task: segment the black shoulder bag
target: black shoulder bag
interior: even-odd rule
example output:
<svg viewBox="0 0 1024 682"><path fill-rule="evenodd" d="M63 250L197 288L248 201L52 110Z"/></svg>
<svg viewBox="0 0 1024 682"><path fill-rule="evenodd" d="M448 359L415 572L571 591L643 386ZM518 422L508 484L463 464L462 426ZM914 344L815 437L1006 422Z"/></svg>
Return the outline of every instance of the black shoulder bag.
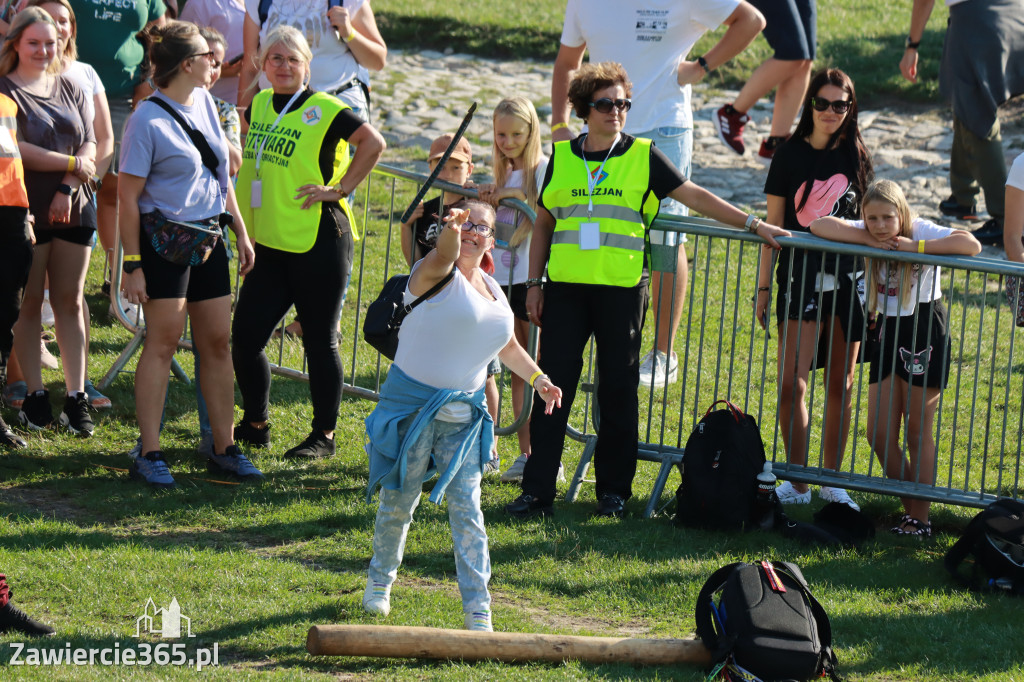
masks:
<svg viewBox="0 0 1024 682"><path fill-rule="evenodd" d="M394 360L399 342L399 331L405 317L418 305L433 295L454 278L455 265L451 271L425 293L407 306L404 302L404 293L411 275L397 275L388 279L378 296L368 307L363 326L364 340L390 360Z"/></svg>

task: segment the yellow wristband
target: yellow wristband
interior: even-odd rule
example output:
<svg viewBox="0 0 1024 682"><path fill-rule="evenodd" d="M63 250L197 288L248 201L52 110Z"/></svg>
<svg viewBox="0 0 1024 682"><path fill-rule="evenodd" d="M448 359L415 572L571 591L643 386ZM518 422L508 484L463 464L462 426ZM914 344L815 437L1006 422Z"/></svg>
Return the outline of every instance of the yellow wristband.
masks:
<svg viewBox="0 0 1024 682"><path fill-rule="evenodd" d="M925 252L925 240L918 240L918 252L922 254L926 253Z"/></svg>
<svg viewBox="0 0 1024 682"><path fill-rule="evenodd" d="M355 37L356 33L355 29L353 27L353 29L349 35L342 40L346 43L350 42L354 37Z"/></svg>
<svg viewBox="0 0 1024 682"><path fill-rule="evenodd" d="M74 156L69 155L68 159L68 163L67 172L72 174L75 170L76 164L76 160Z"/></svg>
<svg viewBox="0 0 1024 682"><path fill-rule="evenodd" d="M551 126L551 131L552 133L556 131L560 130L564 128L568 128L568 122L561 122Z"/></svg>
<svg viewBox="0 0 1024 682"><path fill-rule="evenodd" d="M132 254L123 254L123 262L136 262L141 261L141 256L138 254L130 255Z"/></svg>
<svg viewBox="0 0 1024 682"><path fill-rule="evenodd" d="M542 376L544 376L544 373L542 371L538 370L530 377L529 382L530 386L534 388L535 381Z"/></svg>

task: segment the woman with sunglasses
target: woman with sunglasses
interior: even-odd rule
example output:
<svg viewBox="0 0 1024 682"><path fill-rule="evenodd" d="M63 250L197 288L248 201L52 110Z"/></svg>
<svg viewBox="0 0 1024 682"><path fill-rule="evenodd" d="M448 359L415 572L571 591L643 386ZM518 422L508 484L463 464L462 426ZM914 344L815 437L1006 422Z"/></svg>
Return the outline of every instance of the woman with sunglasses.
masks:
<svg viewBox="0 0 1024 682"><path fill-rule="evenodd" d="M821 342L826 349L825 360L817 359L817 367L825 367L826 392L821 467L836 470L840 465L849 431L854 373L865 322L862 302L857 292L863 269L856 257L782 248L777 267L776 320L779 343L779 426L790 464L807 465L810 418L806 401L809 374ZM803 112L791 139L776 150L766 179L767 219L793 231L808 232L812 221L825 215L855 221L859 216L861 201L874 172L859 130L857 105L853 81L842 71L832 68L817 73L811 80ZM755 308L756 317L765 327L771 292L772 254L764 252L761 259ZM786 481L776 490L782 503L808 504L812 496L806 484ZM825 501L844 503L859 509L844 489L822 486L819 493Z"/></svg>
<svg viewBox="0 0 1024 682"><path fill-rule="evenodd" d="M201 381L215 443L206 465L211 472L245 481L259 481L263 475L236 446L232 438L234 384L228 343L231 312L231 287L227 254L221 239L205 262L197 265L180 265L159 254L161 228L177 231L214 228L225 223L220 216L230 211L242 274L252 267L253 254L228 176L228 143L220 127L216 108L206 88L212 68L213 52L194 24L173 21L142 34L149 44L151 75L157 92L139 104L127 123L120 154L118 191L120 236L124 249L122 285L126 302L143 305L147 327L145 343L135 375L135 397L141 444L131 466L130 476L159 489L176 485L158 443L170 366L188 315L193 342L202 355ZM201 152L185 125L205 139L207 149Z"/></svg>
<svg viewBox="0 0 1024 682"><path fill-rule="evenodd" d="M532 409L530 434L533 451L524 468L521 496L505 507L508 513L519 518L551 514L566 426L583 365L582 354L591 333L596 339L599 381L597 399L602 416L595 455L599 515L623 516L637 463L639 358L648 294L649 269L645 257L648 231L666 195L705 215L732 226L752 230L777 248L774 238L788 233L745 213L686 179L650 141L623 134L632 86L622 65L612 62L588 63L577 71L567 93L575 114L587 121L588 131L575 139L555 143L541 192L531 245L526 307L531 320L541 328L541 367L565 393L566 401L549 416L538 403ZM547 268L547 283L540 279Z"/></svg>
<svg viewBox="0 0 1024 682"><path fill-rule="evenodd" d="M546 404L540 411L547 413L560 404L562 392L537 366L513 336L513 313L497 281L486 273L494 242L494 208L481 200L467 200L456 204L444 221L434 249L414 265L404 297L409 304L441 283L441 290L412 310L401 326L400 338L413 341L400 343L395 360L380 391L381 399L366 422L370 463L368 499L380 485L380 502L374 529L373 552L362 602L366 611L383 616L390 612L390 591L402 559L406 536L426 480L440 473L429 498L438 505L446 495L466 629L491 631L490 595L487 586L490 576L489 552L480 504L480 484L493 444L493 424L484 399L487 364L496 354L513 372L529 382Z"/></svg>
<svg viewBox="0 0 1024 682"><path fill-rule="evenodd" d="M268 32L258 60L271 88L258 92L244 116L249 126L238 183L239 202L255 243L256 264L240 290L232 331L233 359L244 411L234 437L257 447L269 447L270 368L264 350L277 324L293 304L303 323L302 341L308 360L313 415L310 436L284 453L284 457L312 459L332 456L335 452L334 434L342 392L343 376L337 338L344 288L354 252L353 239L354 217L346 199L371 171L386 146L380 133L353 113L349 106L331 95L309 89L311 51L302 32L284 24ZM349 144L357 149L350 159Z"/></svg>

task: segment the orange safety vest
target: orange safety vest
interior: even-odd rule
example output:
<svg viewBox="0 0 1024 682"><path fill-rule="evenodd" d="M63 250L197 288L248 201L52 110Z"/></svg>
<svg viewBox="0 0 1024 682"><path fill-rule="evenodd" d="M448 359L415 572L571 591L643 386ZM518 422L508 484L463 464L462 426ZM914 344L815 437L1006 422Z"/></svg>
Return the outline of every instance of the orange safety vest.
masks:
<svg viewBox="0 0 1024 682"><path fill-rule="evenodd" d="M25 186L23 166L17 141L17 124L16 117L18 109L16 103L6 95L0 94L0 206L12 206L28 208L29 204Z"/></svg>

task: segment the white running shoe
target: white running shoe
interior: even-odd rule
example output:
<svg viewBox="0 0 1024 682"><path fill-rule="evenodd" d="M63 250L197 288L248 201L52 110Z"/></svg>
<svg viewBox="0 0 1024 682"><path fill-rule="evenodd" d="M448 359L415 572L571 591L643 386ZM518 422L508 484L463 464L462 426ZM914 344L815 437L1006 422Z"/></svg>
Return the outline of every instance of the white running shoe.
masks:
<svg viewBox="0 0 1024 682"><path fill-rule="evenodd" d="M493 632L490 610L482 610L484 611L468 612L464 613L464 622L466 630L476 631Z"/></svg>
<svg viewBox="0 0 1024 682"><path fill-rule="evenodd" d="M832 487L821 486L819 489L819 497L827 502L835 502L847 505L856 511L860 511L860 507L854 502L845 489Z"/></svg>
<svg viewBox="0 0 1024 682"><path fill-rule="evenodd" d="M776 493L780 501L784 504L809 504L811 501L811 494L810 490L803 493L797 492L790 481L785 481L776 488Z"/></svg>
<svg viewBox="0 0 1024 682"><path fill-rule="evenodd" d="M664 353L656 349L647 353L641 362L639 383L640 387L659 388L676 382L678 373L678 360L677 355L674 351L668 356Z"/></svg>
<svg viewBox="0 0 1024 682"><path fill-rule="evenodd" d="M517 458L511 466L505 471L501 473L500 481L504 483L509 483L518 482L522 480L526 463L529 456L522 452Z"/></svg>
<svg viewBox="0 0 1024 682"><path fill-rule="evenodd" d="M387 616L390 611L390 585L373 581L372 579L368 579L362 601L364 610L369 613L382 616Z"/></svg>

